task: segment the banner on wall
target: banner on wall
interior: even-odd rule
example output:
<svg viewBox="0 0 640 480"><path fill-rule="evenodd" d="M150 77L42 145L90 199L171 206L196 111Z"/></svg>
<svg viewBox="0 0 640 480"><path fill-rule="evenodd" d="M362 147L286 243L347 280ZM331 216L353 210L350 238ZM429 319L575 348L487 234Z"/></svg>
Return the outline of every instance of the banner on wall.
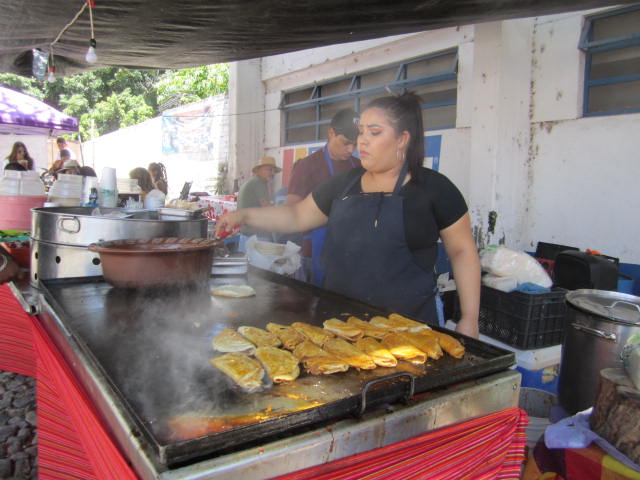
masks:
<svg viewBox="0 0 640 480"><path fill-rule="evenodd" d="M210 133L212 128L213 116L213 110L211 106L207 106L202 108L174 115L163 115L162 120L162 152L166 154L177 153L204 153L213 151L213 144Z"/></svg>

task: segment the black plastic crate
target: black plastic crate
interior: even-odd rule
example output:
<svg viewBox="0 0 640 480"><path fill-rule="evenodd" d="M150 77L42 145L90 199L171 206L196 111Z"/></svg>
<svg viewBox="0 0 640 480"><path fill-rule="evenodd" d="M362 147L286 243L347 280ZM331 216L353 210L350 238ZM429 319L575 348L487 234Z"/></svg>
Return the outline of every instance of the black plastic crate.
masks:
<svg viewBox="0 0 640 480"><path fill-rule="evenodd" d="M517 291L507 293L490 287L482 286L481 291L479 321L479 328L481 333L519 349L533 349L546 347L563 343L565 328L565 316L567 309L564 299L566 290L562 289L554 289L550 292L544 293L530 294ZM460 315L459 300L456 295L453 318L458 321Z"/></svg>

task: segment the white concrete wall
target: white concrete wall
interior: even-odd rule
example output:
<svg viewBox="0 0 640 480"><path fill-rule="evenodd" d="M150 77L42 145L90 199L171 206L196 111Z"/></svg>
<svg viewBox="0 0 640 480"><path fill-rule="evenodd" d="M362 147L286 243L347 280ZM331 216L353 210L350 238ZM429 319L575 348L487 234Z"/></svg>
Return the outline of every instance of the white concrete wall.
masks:
<svg viewBox="0 0 640 480"><path fill-rule="evenodd" d="M265 153L265 132L267 128L265 121L265 94L261 71L262 63L259 58L230 64L229 81L229 108L230 118L229 167L226 191L231 192L234 185L234 179L240 187L252 174L251 169Z"/></svg>
<svg viewBox="0 0 640 480"><path fill-rule="evenodd" d="M219 172L219 166L227 164L229 148L229 116L227 95L220 95L166 111L164 115L178 115L194 111L200 111L208 107L211 119L210 130L201 133L209 138L211 145L211 151L188 153L162 153L162 117L157 117L133 126L121 129L83 143L85 164L94 168L99 178L105 166L115 168L117 178L128 178L131 170L137 167L147 168L150 162L161 162L166 166L169 188L168 197L173 198L178 196L185 182L193 181L191 191L213 191Z"/></svg>
<svg viewBox="0 0 640 480"><path fill-rule="evenodd" d="M320 48L263 58L260 71L264 92L265 127L263 150L281 160L282 148L282 117L278 108L283 92L353 73L458 46L459 58L457 128L428 133L443 135L440 169L458 185L468 201L478 246L500 242L517 249L534 250L538 240L595 249L629 263L640 263L640 249L634 240L640 236L640 226L633 215L640 199L636 184L640 167L637 158L640 114L581 119L585 55L577 47L584 16L590 11L481 24ZM496 222L491 231L488 219L491 211L496 213Z"/></svg>

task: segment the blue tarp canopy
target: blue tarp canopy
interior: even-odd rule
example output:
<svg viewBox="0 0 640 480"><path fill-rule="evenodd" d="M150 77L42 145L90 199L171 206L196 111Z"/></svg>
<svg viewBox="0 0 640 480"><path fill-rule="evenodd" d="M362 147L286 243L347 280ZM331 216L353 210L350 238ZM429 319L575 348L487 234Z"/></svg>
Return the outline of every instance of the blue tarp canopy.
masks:
<svg viewBox="0 0 640 480"><path fill-rule="evenodd" d="M0 87L0 133L35 134L57 135L78 132L78 120L55 109L43 102L35 98L5 87Z"/></svg>

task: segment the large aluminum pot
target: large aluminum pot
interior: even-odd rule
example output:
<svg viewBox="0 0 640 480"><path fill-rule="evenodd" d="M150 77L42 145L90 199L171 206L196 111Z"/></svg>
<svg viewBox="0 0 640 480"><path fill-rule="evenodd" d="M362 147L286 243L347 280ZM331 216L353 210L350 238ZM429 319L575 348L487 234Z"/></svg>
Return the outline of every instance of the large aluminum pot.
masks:
<svg viewBox="0 0 640 480"><path fill-rule="evenodd" d="M565 300L568 304L566 333L563 347L558 391L560 404L568 412L573 414L593 406L599 382L599 371L605 368L622 367L620 354L628 338L636 333L640 333L640 297L611 291L581 289L567 293Z"/></svg>
<svg viewBox="0 0 640 480"><path fill-rule="evenodd" d="M207 218L201 215L195 217L163 215L154 210L126 211L119 209L101 208L100 212L105 216L92 215L93 207L45 207L32 209L31 252L31 284L37 287L38 280L57 278L69 278L102 275L101 261L98 254L87 249L88 245L96 242L129 238L184 237L189 238L205 238L207 234ZM127 214L126 218L109 216L114 214Z"/></svg>

